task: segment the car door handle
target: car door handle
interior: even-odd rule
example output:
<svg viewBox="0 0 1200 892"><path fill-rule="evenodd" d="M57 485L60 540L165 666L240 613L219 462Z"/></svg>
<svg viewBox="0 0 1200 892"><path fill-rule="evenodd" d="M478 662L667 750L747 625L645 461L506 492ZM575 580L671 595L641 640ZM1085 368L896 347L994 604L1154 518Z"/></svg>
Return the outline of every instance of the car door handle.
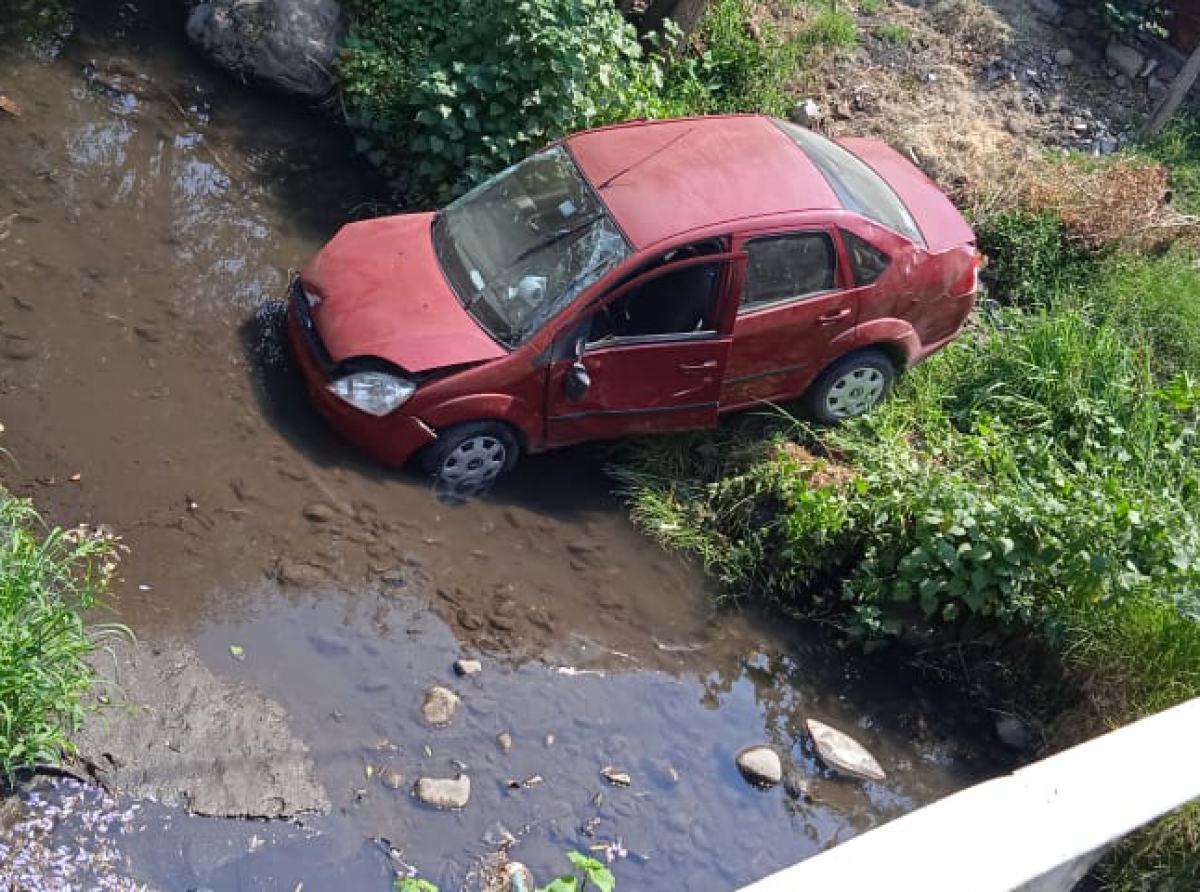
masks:
<svg viewBox="0 0 1200 892"><path fill-rule="evenodd" d="M845 318L851 314L852 309L847 307L816 317L819 324L826 325L831 324Z"/></svg>
<svg viewBox="0 0 1200 892"><path fill-rule="evenodd" d="M704 362L684 363L679 365L677 370L686 375L693 375L704 374L716 370L719 363L715 360L702 361Z"/></svg>

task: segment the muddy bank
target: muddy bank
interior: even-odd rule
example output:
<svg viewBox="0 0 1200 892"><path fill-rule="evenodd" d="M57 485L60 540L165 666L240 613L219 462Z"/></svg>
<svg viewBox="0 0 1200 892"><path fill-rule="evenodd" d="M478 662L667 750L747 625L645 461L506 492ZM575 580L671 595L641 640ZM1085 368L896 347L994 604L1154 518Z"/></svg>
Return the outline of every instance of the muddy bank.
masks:
<svg viewBox="0 0 1200 892"><path fill-rule="evenodd" d="M177 805L196 815L259 818L285 818L328 809L329 801L317 778L307 747L292 734L284 708L248 686L228 683L206 667L188 645L176 641L144 646L122 638L92 656L100 692L90 702L93 711L76 738L81 765L102 787L135 799L150 799L166 805Z"/></svg>

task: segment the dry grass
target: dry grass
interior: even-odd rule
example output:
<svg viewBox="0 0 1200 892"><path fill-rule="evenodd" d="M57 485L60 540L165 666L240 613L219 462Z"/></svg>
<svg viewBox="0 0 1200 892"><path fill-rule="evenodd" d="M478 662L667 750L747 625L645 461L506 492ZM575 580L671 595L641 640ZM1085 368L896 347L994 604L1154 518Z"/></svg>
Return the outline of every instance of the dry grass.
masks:
<svg viewBox="0 0 1200 892"><path fill-rule="evenodd" d="M1194 240L1200 232L1200 219L1179 214L1170 205L1169 172L1165 167L1138 159L1118 157L1086 166L1063 161L1043 164L1023 178L1019 196L1021 203L1035 210L1051 210L1061 217L1069 234L1092 248L1118 243L1129 248L1150 249L1182 239Z"/></svg>

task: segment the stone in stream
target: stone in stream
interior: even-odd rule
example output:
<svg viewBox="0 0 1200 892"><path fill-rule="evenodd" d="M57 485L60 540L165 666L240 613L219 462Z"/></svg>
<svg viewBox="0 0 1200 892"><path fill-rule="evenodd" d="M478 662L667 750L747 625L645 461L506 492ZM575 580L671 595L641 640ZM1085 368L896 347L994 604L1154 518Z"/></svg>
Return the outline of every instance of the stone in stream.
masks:
<svg viewBox="0 0 1200 892"><path fill-rule="evenodd" d="M303 516L312 523L326 523L335 519L338 516L336 510L327 504L318 502L310 504L303 509Z"/></svg>
<svg viewBox="0 0 1200 892"><path fill-rule="evenodd" d="M783 780L784 789L790 798L810 803L813 799L810 781L807 777L796 771L790 771L785 773Z"/></svg>
<svg viewBox="0 0 1200 892"><path fill-rule="evenodd" d="M464 658L456 660L454 664L454 670L457 675L461 677L465 677L479 674L482 670L482 663L478 660Z"/></svg>
<svg viewBox="0 0 1200 892"><path fill-rule="evenodd" d="M1007 746L1018 751L1025 751L1033 748L1033 736L1027 725L1015 716L1007 715L1000 717L996 722L995 727L998 738Z"/></svg>
<svg viewBox="0 0 1200 892"><path fill-rule="evenodd" d="M860 744L848 735L817 720L809 719L806 724L821 759L827 766L844 774L863 779L879 781L886 779L886 774L875 758Z"/></svg>
<svg viewBox="0 0 1200 892"><path fill-rule="evenodd" d="M503 752L507 753L512 750L513 742L512 735L506 731L497 735L496 740L497 744Z"/></svg>
<svg viewBox="0 0 1200 892"><path fill-rule="evenodd" d="M528 867L520 862L513 861L508 863L505 869L507 883L504 888L506 892L535 892L536 885L532 873Z"/></svg>
<svg viewBox="0 0 1200 892"><path fill-rule="evenodd" d="M468 804L470 793L470 778L463 773L452 779L428 778L424 777L417 779L413 794L422 802L438 809L462 809Z"/></svg>
<svg viewBox="0 0 1200 892"><path fill-rule="evenodd" d="M426 691L421 709L424 717L430 724L437 726L444 726L450 724L462 700L452 691L444 687L434 685Z"/></svg>
<svg viewBox="0 0 1200 892"><path fill-rule="evenodd" d="M743 750L736 756L736 764L744 779L754 786L765 789L773 787L783 779L783 769L780 757L773 749L764 745L756 745Z"/></svg>
<svg viewBox="0 0 1200 892"><path fill-rule="evenodd" d="M331 90L337 55L344 29L340 7L336 0L211 0L197 4L187 20L187 36L217 64L239 74L255 76L285 91L319 98Z"/></svg>
<svg viewBox="0 0 1200 892"><path fill-rule="evenodd" d="M279 563L277 567L277 574L280 581L283 585L307 589L320 587L328 581L328 575L324 569L314 564L285 560Z"/></svg>

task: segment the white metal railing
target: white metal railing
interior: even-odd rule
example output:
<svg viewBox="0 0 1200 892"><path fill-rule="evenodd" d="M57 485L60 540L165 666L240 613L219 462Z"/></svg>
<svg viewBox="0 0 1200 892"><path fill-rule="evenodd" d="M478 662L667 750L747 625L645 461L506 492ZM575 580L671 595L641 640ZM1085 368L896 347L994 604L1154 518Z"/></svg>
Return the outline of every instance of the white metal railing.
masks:
<svg viewBox="0 0 1200 892"><path fill-rule="evenodd" d="M877 892L1068 892L1111 844L1134 830L1200 796L1200 698L1112 732L997 779L972 787L896 820L744 888L741 892Z"/></svg>

